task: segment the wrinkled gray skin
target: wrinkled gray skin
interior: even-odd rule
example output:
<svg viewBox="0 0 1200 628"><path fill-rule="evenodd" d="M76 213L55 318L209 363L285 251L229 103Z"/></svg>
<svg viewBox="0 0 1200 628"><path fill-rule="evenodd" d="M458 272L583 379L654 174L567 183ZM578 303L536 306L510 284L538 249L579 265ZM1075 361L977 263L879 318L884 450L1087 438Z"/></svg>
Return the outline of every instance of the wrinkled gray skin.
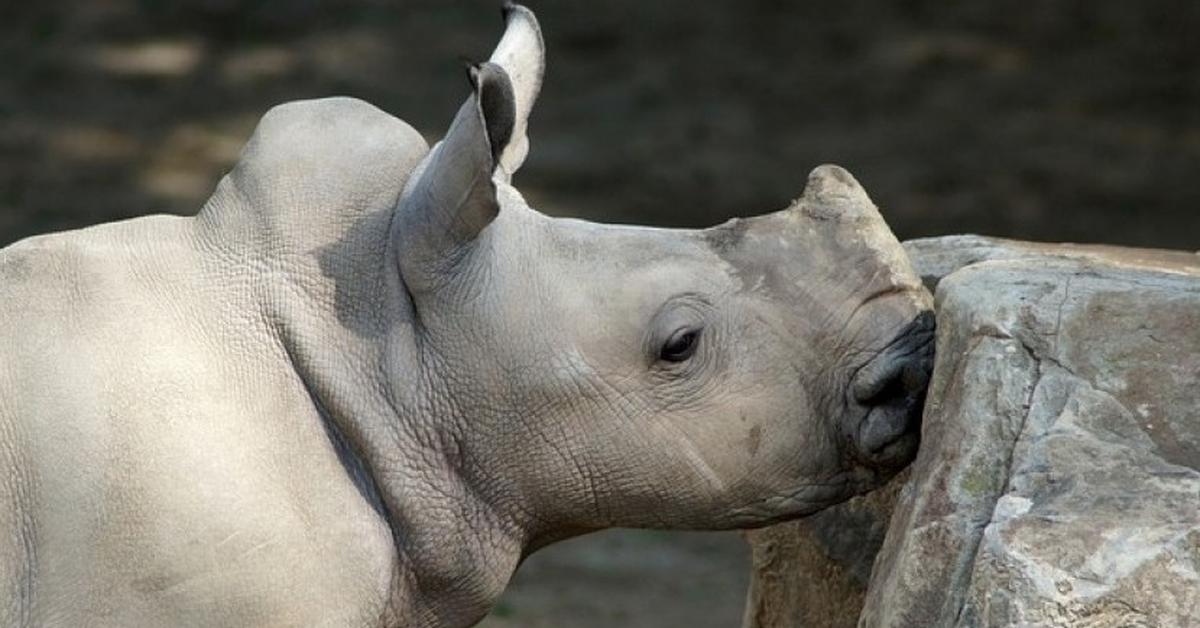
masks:
<svg viewBox="0 0 1200 628"><path fill-rule="evenodd" d="M473 69L474 91L432 153L411 126L361 101L334 99L280 105L265 116L236 166L196 217L155 216L25 240L0 252L0 625L465 626L485 615L524 555L557 539L610 526L712 529L754 526L813 512L878 484L914 456L917 411L928 370L928 297L878 213L848 172L827 165L812 172L803 198L787 210L702 230L652 229L553 219L531 210L508 181L525 156L525 122L542 77L541 39L531 13L514 6L493 62Z"/></svg>

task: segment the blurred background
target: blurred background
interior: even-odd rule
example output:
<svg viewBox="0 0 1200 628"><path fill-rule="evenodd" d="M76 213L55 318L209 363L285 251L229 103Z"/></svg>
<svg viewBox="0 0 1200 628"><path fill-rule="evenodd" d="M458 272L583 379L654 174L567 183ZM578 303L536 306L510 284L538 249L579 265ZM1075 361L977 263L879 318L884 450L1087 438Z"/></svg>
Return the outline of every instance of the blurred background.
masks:
<svg viewBox="0 0 1200 628"><path fill-rule="evenodd" d="M528 0L542 22L550 55L546 84L531 124L532 154L516 181L532 204L546 212L609 221L697 227L783 207L801 191L808 171L818 163L837 162L857 175L901 238L968 232L1044 240L1200 249L1200 1L1044 0L1037 2L898 0L820 2L745 0L739 2ZM0 3L0 246L30 234L157 212L194 213L232 163L262 112L282 101L339 94L361 97L403 118L435 141L468 91L459 58L485 59L500 32L499 1L367 0L46 0ZM487 626L731 626L737 623L746 582L747 556L737 535L616 532L580 539L544 551L530 559Z"/></svg>

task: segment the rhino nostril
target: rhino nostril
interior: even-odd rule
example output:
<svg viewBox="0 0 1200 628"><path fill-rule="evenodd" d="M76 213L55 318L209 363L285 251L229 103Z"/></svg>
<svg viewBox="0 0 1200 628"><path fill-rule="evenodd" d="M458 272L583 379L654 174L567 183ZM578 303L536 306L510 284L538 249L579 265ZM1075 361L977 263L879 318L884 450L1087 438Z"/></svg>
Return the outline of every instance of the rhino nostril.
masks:
<svg viewBox="0 0 1200 628"><path fill-rule="evenodd" d="M903 368L897 375L879 382L872 386L858 398L859 403L870 406L887 405L892 402L903 400L908 395L903 376Z"/></svg>
<svg viewBox="0 0 1200 628"><path fill-rule="evenodd" d="M900 405L915 402L922 397L930 379L931 359L922 352L916 354L895 358L883 357L888 362L881 369L872 369L873 373L857 382L854 388L855 401L866 406Z"/></svg>
<svg viewBox="0 0 1200 628"><path fill-rule="evenodd" d="M911 395L923 395L928 387L931 378L932 364L930 359L925 356L919 356L907 361L901 375L900 379L905 391Z"/></svg>
<svg viewBox="0 0 1200 628"><path fill-rule="evenodd" d="M905 329L878 355L861 368L854 376L849 395L858 406L858 412L850 413L855 423L850 426L858 453L867 464L888 467L909 462L918 444L926 392L931 379L934 354L934 336L931 316L922 316Z"/></svg>

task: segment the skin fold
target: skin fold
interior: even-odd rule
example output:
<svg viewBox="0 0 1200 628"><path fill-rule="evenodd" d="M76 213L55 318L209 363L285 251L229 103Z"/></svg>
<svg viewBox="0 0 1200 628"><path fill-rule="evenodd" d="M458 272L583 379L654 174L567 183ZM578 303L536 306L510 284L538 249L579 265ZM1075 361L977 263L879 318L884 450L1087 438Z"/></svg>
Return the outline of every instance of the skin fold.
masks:
<svg viewBox="0 0 1200 628"><path fill-rule="evenodd" d="M653 229L550 218L531 209L511 183L528 150L527 125L545 66L541 35L531 11L510 5L504 35L490 61L469 68L471 92L441 142L431 149L408 124L363 102L343 97L284 104L265 115L237 162L196 217L153 216L23 240L0 253L0 624L44 626L468 626L486 614L525 555L556 540L612 526L699 529L751 527L808 514L876 486L912 460L931 355L930 299L877 210L850 174L834 165L813 170L802 197L784 210L700 230Z"/></svg>

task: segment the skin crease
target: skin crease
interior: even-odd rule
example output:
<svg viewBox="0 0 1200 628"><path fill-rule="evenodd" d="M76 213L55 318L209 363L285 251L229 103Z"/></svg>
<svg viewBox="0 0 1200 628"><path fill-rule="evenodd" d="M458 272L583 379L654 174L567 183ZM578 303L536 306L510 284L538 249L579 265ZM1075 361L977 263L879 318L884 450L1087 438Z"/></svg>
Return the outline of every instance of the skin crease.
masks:
<svg viewBox="0 0 1200 628"><path fill-rule="evenodd" d="M445 139L433 152L409 125L363 102L343 98L285 104L266 114L235 167L195 218L151 217L25 240L0 252L0 625L78 625L467 626L485 616L524 555L559 539L612 526L706 529L750 527L811 513L877 485L911 460L917 440L911 426L897 425L893 444L875 453L858 447L859 429L872 409L849 394L860 373L896 352L896 340L931 304L879 213L848 172L828 165L812 172L803 197L786 210L701 230L650 229L550 218L530 209L509 181L525 157L525 123L541 80L542 44L531 13L512 7L505 36ZM680 363L662 359L662 348L681 332L693 333L695 351ZM508 129L509 141L497 146L486 129ZM508 108L477 104L495 100L511 85Z"/></svg>

